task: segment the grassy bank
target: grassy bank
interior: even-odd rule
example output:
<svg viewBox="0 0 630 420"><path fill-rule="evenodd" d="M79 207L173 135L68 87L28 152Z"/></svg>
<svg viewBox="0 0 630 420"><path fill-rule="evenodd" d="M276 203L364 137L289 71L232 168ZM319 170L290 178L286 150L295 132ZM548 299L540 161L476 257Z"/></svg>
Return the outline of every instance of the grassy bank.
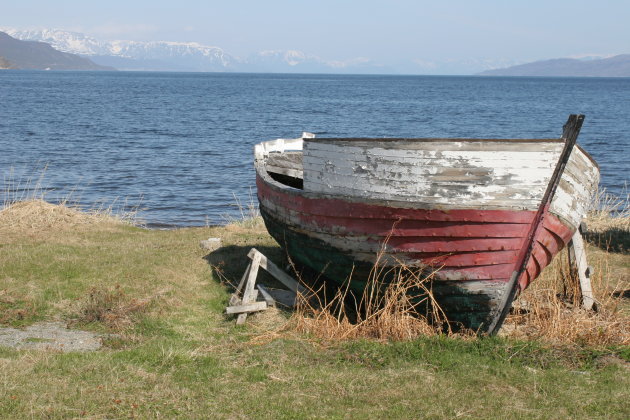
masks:
<svg viewBox="0 0 630 420"><path fill-rule="evenodd" d="M287 313L269 312L254 317L242 328L223 315L230 291L224 282L237 280L245 269L247 251L254 246L276 261L283 261L283 254L260 223L164 231L140 229L106 216L82 214L67 208L36 201L16 204L0 212L0 323L9 326L24 326L40 320L61 320L76 328L112 334L100 352L70 353L0 349L0 418L298 418L629 418L630 348L615 342L599 344L588 339L553 340L518 329L520 336L485 339L427 337L401 342L367 340L329 341L298 333L286 327ZM622 251L610 253L591 245L589 249L609 274L600 278L602 294L626 290L630 257ZM200 248L198 242L209 237L222 237L224 247L211 253ZM627 302L620 296L615 302L622 306ZM622 286L612 284L613 277L621 281Z"/></svg>

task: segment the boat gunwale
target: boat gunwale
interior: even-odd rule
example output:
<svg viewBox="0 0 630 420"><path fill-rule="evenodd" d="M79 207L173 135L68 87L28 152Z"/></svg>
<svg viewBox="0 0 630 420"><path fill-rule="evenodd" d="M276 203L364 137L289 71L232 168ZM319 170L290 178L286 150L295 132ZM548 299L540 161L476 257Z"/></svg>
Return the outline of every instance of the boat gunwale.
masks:
<svg viewBox="0 0 630 420"><path fill-rule="evenodd" d="M341 137L337 138L327 137L317 137L313 138L303 138L303 142L320 142L327 143L342 142L346 141L351 143L354 142L398 142L421 143L458 142L466 142L495 143L499 142L510 143L563 143L566 141L562 138L538 139L514 138L510 139L494 138L425 138L385 137L381 138L367 137L351 137L345 138ZM600 171L599 165L595 160L580 144L575 145L591 162Z"/></svg>
<svg viewBox="0 0 630 420"><path fill-rule="evenodd" d="M561 138L539 139L514 138L510 139L504 138L436 138L431 137L427 138L390 137L384 137L380 138L376 137L351 137L345 138L341 137L337 138L329 137L316 137L314 138L304 138L303 141L308 142L329 142L344 141L357 142L361 141L372 142L384 141L389 142L397 141L418 142L496 142L516 142L514 143L529 142L537 143L540 142L549 142L553 143L565 141Z"/></svg>

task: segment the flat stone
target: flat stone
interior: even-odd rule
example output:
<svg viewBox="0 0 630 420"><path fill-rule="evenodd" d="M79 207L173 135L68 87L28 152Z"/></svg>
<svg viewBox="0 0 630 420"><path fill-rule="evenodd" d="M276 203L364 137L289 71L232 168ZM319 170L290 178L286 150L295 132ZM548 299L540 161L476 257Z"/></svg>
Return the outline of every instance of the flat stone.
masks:
<svg viewBox="0 0 630 420"><path fill-rule="evenodd" d="M85 351L94 351L102 348L102 336L98 334L86 331L68 329L64 323L58 322L40 322L27 327L24 330L11 328L0 328L0 346L11 347L17 349L51 350L64 352Z"/></svg>
<svg viewBox="0 0 630 420"><path fill-rule="evenodd" d="M209 238L206 240L201 240L199 244L202 249L212 250L216 250L222 246L221 242L221 238Z"/></svg>

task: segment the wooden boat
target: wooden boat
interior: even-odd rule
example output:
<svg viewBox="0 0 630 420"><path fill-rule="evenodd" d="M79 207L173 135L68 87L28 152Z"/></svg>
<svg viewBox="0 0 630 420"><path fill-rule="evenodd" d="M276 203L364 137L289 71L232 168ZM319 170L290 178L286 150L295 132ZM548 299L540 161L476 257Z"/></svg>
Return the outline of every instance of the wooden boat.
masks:
<svg viewBox="0 0 630 420"><path fill-rule="evenodd" d="M498 331L516 295L528 286L567 244L582 220L599 179L598 164L575 142L583 121L583 115L571 115L560 139L318 138L308 134L299 139L279 139L255 145L255 163L260 211L269 232L293 259L338 282L351 281L353 288L361 290L381 248L385 258L378 263L394 265L401 262L409 266L433 267L438 270L432 285L434 294L451 323L491 334Z"/></svg>

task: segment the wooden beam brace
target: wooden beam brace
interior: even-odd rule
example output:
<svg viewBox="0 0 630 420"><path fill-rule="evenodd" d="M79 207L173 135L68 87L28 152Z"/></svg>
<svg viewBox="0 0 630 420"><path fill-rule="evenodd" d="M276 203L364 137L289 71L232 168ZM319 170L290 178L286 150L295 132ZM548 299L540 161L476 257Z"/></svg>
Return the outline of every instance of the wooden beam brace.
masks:
<svg viewBox="0 0 630 420"><path fill-rule="evenodd" d="M248 275L252 265L251 261L247 266L245 271L238 285L235 290L235 291L231 296L229 301L229 305L232 306L242 303L242 299L241 299L240 295L242 291L245 281L248 277Z"/></svg>
<svg viewBox="0 0 630 420"><path fill-rule="evenodd" d="M279 268L272 262L267 259L264 255L254 248L252 248L248 254L248 257L254 261L257 256L260 262L260 266L268 272L275 278L295 293L299 293L303 294L306 290L305 288L283 271Z"/></svg>
<svg viewBox="0 0 630 420"><path fill-rule="evenodd" d="M245 285L245 290L243 291L242 304L245 305L255 301L258 292L255 288L255 283L259 268L262 254L254 256L253 258L247 274L247 279ZM240 314L237 318L236 324L240 325L244 323L247 317L247 312Z"/></svg>
<svg viewBox="0 0 630 420"><path fill-rule="evenodd" d="M276 302L275 300L263 285L257 285L257 287L260 292L260 293L269 307L276 307Z"/></svg>
<svg viewBox="0 0 630 420"><path fill-rule="evenodd" d="M226 308L226 314L243 314L266 310L268 306L266 302L262 301L263 302L256 302L235 306L230 306Z"/></svg>
<svg viewBox="0 0 630 420"><path fill-rule="evenodd" d="M569 255L573 257L573 262L576 267L579 279L582 298L582 307L587 310L593 310L595 302L590 279L591 271L587 262L585 245L581 234L578 228L569 243Z"/></svg>

